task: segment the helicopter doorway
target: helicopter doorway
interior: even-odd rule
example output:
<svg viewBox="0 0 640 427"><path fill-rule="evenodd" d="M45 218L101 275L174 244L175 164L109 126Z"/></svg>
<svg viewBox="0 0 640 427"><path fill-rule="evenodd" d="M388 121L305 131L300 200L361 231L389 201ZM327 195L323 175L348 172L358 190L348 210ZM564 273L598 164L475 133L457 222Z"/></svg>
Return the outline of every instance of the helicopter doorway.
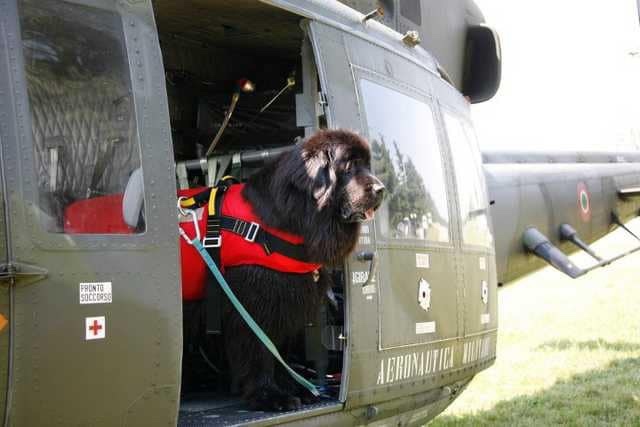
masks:
<svg viewBox="0 0 640 427"><path fill-rule="evenodd" d="M154 7L165 71L178 187L182 190L214 185L224 176L229 174L243 182L267 160L328 123L320 103L318 79L311 43L301 26L301 17L256 1L209 2L190 7L167 0L155 0ZM206 308L201 295L186 292L183 282L183 363L179 423L242 423L259 420L275 420L279 422L343 408L338 399L343 380L345 289L345 270L336 267L331 273L334 284L329 301L307 324L302 332L279 350L290 366L321 389L322 399L316 404L303 406L302 410L283 414L250 410L234 389L225 351L222 309L226 297L222 293Z"/></svg>

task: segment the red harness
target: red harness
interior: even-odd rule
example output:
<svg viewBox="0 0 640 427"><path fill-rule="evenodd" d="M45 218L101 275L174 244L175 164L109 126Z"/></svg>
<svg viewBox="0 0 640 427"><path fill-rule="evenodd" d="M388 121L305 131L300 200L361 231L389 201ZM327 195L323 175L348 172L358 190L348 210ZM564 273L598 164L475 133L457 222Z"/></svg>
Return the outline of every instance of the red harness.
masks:
<svg viewBox="0 0 640 427"><path fill-rule="evenodd" d="M202 236L211 232L206 228L211 212L215 213L210 217L220 221L219 235L221 240L214 242L219 244L219 267L224 272L225 268L242 265L259 265L279 272L305 274L317 270L322 266L302 260L298 254L303 253L303 238L280 230L265 226L255 214L252 207L242 196L243 184L232 184L220 195L220 188L216 189L198 188L178 191L178 196L188 198L182 207L198 208L198 227ZM204 298L207 273L207 268L197 250L180 238L183 300L192 300ZM195 236L195 227L191 218L180 220L180 227L190 236ZM197 201L198 196L210 191L206 198L206 205ZM214 240L209 235L202 240L206 248ZM223 197L218 207L215 206L217 197Z"/></svg>

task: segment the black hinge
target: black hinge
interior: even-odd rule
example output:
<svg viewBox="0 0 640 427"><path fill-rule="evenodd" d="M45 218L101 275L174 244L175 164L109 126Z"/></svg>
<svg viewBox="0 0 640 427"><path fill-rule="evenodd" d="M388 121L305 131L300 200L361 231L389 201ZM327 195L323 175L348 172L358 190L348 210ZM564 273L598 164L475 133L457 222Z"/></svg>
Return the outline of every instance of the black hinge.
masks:
<svg viewBox="0 0 640 427"><path fill-rule="evenodd" d="M44 279L48 276L48 271L40 267L22 263L13 262L9 263L0 264L0 286L18 286L32 284Z"/></svg>
<svg viewBox="0 0 640 427"><path fill-rule="evenodd" d="M318 113L317 111L318 116L326 115L328 103L326 94L323 92L319 92L318 95Z"/></svg>

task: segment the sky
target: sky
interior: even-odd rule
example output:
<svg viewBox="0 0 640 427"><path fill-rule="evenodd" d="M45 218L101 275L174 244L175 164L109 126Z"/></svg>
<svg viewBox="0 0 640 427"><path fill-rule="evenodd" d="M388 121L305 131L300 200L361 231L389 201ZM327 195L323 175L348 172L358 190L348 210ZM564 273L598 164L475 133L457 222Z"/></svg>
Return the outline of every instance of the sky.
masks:
<svg viewBox="0 0 640 427"><path fill-rule="evenodd" d="M472 114L482 149L539 150L640 150L640 28L636 0L476 0L488 23L498 31L502 46L502 76L501 86L494 99L472 106Z"/></svg>

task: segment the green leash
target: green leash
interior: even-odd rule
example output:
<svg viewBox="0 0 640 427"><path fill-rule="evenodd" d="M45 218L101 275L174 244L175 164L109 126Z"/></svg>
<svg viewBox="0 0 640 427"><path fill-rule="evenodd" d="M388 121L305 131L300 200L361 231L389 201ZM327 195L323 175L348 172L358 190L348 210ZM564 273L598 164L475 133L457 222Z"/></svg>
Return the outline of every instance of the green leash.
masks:
<svg viewBox="0 0 640 427"><path fill-rule="evenodd" d="M220 286L239 313L244 320L256 335L273 355L297 382L304 387L316 397L320 394L315 385L310 382L296 372L283 360L276 347L243 306L232 291L217 266L204 247L198 238L191 240L192 245L196 248L213 274Z"/></svg>

